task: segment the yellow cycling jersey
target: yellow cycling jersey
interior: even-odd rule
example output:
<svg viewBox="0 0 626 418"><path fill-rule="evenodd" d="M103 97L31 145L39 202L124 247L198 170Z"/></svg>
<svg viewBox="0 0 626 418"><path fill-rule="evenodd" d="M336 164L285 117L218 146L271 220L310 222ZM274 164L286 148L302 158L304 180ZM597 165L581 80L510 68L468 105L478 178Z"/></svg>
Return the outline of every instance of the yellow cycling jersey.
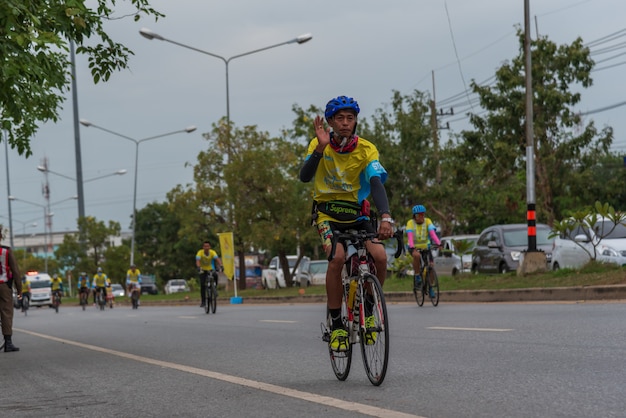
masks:
<svg viewBox="0 0 626 418"><path fill-rule="evenodd" d="M425 218L423 224L417 224L414 219L410 219L407 223L406 228L407 235L411 231L413 234L414 244L414 248L421 249L427 249L430 241L429 232L430 229L434 229L435 227L430 218Z"/></svg>
<svg viewBox="0 0 626 418"><path fill-rule="evenodd" d="M62 279L58 277L56 277L51 279L51 290L55 291L56 290L60 290L62 287Z"/></svg>
<svg viewBox="0 0 626 418"><path fill-rule="evenodd" d="M371 177L380 177L384 184L388 174L379 161L379 154L375 145L366 139L359 137L357 146L353 151L344 153L337 152L330 146L325 147L324 151L313 180L313 199L317 202L344 201L359 204L369 196L371 191L370 182ZM317 224L324 221L341 222L324 213L318 212ZM314 138L309 144L306 159L310 158L318 143L318 139Z"/></svg>
<svg viewBox="0 0 626 418"><path fill-rule="evenodd" d="M97 273L93 278L93 286L96 287L104 287L107 285L108 279L107 275L103 273Z"/></svg>
<svg viewBox="0 0 626 418"><path fill-rule="evenodd" d="M212 249L209 250L208 254L205 254L203 248L197 252L196 256L196 260L200 260L200 268L203 270L216 270L215 261L218 257L217 252Z"/></svg>
<svg viewBox="0 0 626 418"><path fill-rule="evenodd" d="M127 272L127 283L138 283L141 273L139 269L129 269Z"/></svg>

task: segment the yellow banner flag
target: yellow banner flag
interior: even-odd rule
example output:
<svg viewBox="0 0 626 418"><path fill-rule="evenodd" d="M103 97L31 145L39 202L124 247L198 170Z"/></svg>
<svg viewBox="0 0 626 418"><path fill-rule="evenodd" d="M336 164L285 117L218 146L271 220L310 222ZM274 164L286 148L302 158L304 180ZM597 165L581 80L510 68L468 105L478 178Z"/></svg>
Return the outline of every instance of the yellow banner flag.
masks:
<svg viewBox="0 0 626 418"><path fill-rule="evenodd" d="M235 270L234 257L233 232L228 232L226 233L218 233L219 241L220 242L221 258L224 268L224 274L227 276L229 280L233 280Z"/></svg>

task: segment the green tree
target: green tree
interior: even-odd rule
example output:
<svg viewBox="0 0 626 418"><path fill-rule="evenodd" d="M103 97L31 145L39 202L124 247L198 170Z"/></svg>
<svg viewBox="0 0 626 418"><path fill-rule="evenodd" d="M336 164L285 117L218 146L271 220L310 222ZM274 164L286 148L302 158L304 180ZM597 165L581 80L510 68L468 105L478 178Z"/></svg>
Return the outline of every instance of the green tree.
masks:
<svg viewBox="0 0 626 418"><path fill-rule="evenodd" d="M537 217L550 224L561 215L565 208L581 204L577 197L582 190L571 188L599 158L606 156L613 137L612 129L608 127L599 132L592 121L585 125L580 114L574 113L571 109L581 101L581 93L572 88L577 84L584 88L592 84L590 73L594 63L580 38L569 45L558 46L543 36L531 42L532 68L534 147ZM479 95L481 107L487 111L485 116L471 114L470 120L476 130L462 133L463 141L456 152L461 152L469 163L475 165L479 189L475 196L486 196L490 210L484 205L476 206L476 215L485 213L494 220L512 222L524 219L526 191L525 169L525 116L524 33L518 29L520 52L510 63L506 63L496 71L496 80L493 85L481 86L472 81L472 88ZM466 183L468 190L477 190ZM495 192L500 198L493 198Z"/></svg>
<svg viewBox="0 0 626 418"><path fill-rule="evenodd" d="M91 259L91 268L86 270L94 272L99 265L104 261L104 251L110 244L111 237L116 237L120 236L121 228L119 223L114 221L109 221L108 227L103 221L98 221L93 217L88 216L83 218L78 219L79 234L78 237L79 242L84 242L88 249L87 251Z"/></svg>
<svg viewBox="0 0 626 418"><path fill-rule="evenodd" d="M77 45L76 54L84 54L88 56L90 70L95 83L108 80L114 71L127 68L130 56L133 52L121 44L114 41L103 29L104 22L113 18L129 17L138 20L143 16L153 16L156 20L163 15L149 6L149 0L130 0L135 12L127 16L117 16L115 12L116 0L98 0L90 7L86 5L84 0L67 0L63 2L40 0L4 0L0 6L0 80L0 128L8 132L9 144L27 157L31 154L30 141L40 125L48 121L57 121L62 102L71 82L71 63L68 57L70 41Z"/></svg>

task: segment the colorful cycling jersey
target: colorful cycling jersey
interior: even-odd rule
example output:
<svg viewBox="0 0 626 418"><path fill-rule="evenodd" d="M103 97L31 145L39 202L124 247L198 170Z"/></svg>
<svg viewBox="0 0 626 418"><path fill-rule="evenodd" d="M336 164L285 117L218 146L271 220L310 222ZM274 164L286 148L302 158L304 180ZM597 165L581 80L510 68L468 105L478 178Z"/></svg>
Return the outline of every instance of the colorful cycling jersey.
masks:
<svg viewBox="0 0 626 418"><path fill-rule="evenodd" d="M106 274L102 273L98 273L94 275L92 282L92 284L94 288L99 287L105 287L107 286L108 278Z"/></svg>
<svg viewBox="0 0 626 418"><path fill-rule="evenodd" d="M204 250L202 249L197 252L196 256L196 260L200 260L200 268L203 270L216 270L215 260L218 258L217 252L212 249L209 250L208 254L205 254Z"/></svg>
<svg viewBox="0 0 626 418"><path fill-rule="evenodd" d="M127 272L126 284L135 283L141 283L141 273L139 269L135 268L134 270L130 268Z"/></svg>
<svg viewBox="0 0 626 418"><path fill-rule="evenodd" d="M31 291L31 285L29 280L27 279L23 280L22 281L22 292L23 294Z"/></svg>
<svg viewBox="0 0 626 418"><path fill-rule="evenodd" d="M330 146L326 146L314 176L312 198L317 202L344 201L359 204L368 197L371 191L370 182L371 177L379 177L384 184L388 174L379 161L379 154L375 145L363 138L358 137L358 146L351 152L341 153L336 151ZM341 222L324 213L318 212L317 223L325 221ZM314 137L309 144L306 160L310 158L318 143L318 139Z"/></svg>
<svg viewBox="0 0 626 418"><path fill-rule="evenodd" d="M63 287L61 278L57 276L56 276L51 279L51 290L54 291L58 290L62 290Z"/></svg>
<svg viewBox="0 0 626 418"><path fill-rule="evenodd" d="M87 276L79 276L77 285L78 289L91 287L90 286L89 280Z"/></svg>
<svg viewBox="0 0 626 418"><path fill-rule="evenodd" d="M407 223L406 227L406 231L408 236L408 243L410 247L413 240L413 247L419 249L424 249L429 248L431 241L430 234L430 230L435 231L436 229L430 218L425 218L423 224L417 224L414 219L410 219ZM412 240L409 234L413 234Z"/></svg>

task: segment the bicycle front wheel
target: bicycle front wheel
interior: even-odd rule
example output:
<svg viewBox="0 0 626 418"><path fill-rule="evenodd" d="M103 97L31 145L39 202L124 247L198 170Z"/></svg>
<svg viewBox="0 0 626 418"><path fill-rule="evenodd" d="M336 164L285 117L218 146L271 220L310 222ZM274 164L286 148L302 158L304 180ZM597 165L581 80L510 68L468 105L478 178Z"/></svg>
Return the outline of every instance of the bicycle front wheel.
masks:
<svg viewBox="0 0 626 418"><path fill-rule="evenodd" d="M419 285L418 286L416 282L414 277L413 293L418 306L423 306L424 302L425 293L424 288L424 281L423 277ZM426 271L425 269L424 272Z"/></svg>
<svg viewBox="0 0 626 418"><path fill-rule="evenodd" d="M207 282L205 293L205 313L208 314L211 312L211 304L212 298L211 285Z"/></svg>
<svg viewBox="0 0 626 418"><path fill-rule="evenodd" d="M210 288L211 288L210 296L211 297L207 298L207 303L210 304L211 310L214 315L216 313L217 301L217 291L214 280L211 280Z"/></svg>
<svg viewBox="0 0 626 418"><path fill-rule="evenodd" d="M352 345L349 341L347 351L334 351L329 347L329 354L333 371L338 380L345 381L349 374L351 366L352 354ZM342 302L342 320L344 324L344 328L348 329L348 317L345 299ZM331 322L330 313L327 314L327 325L328 329L331 329Z"/></svg>
<svg viewBox="0 0 626 418"><path fill-rule="evenodd" d="M435 294L435 297L430 299L433 306L438 306L440 293L439 292L439 286L438 277L436 272L434 268L431 268L429 272L430 283L432 283L431 286Z"/></svg>
<svg viewBox="0 0 626 418"><path fill-rule="evenodd" d="M361 327L359 333L361 350L366 373L371 383L376 386L381 385L385 377L388 364L389 348L389 329L387 309L381 285L377 277L371 274L366 274L364 278L363 288L356 290L362 292L361 302L364 307L365 316L364 321L364 327Z"/></svg>

